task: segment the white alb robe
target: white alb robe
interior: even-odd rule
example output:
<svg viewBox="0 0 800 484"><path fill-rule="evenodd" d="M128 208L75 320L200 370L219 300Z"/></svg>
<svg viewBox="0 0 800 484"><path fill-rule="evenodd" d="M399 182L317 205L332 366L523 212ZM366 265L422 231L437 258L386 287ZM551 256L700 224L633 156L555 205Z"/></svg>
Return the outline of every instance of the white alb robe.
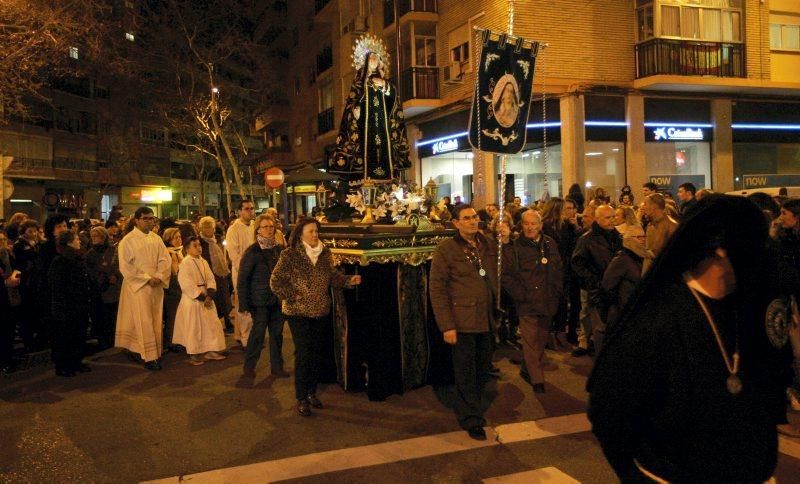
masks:
<svg viewBox="0 0 800 484"><path fill-rule="evenodd" d="M171 259L161 238L153 232L145 233L135 228L123 238L118 247L119 268L123 277L115 333L115 346L127 349L140 355L147 362L157 360L162 355L164 287L169 285L171 266ZM151 278L159 278L164 284L152 288L148 283Z"/></svg>
<svg viewBox="0 0 800 484"><path fill-rule="evenodd" d="M240 263L247 248L255 242L255 222L251 221L249 225L245 225L240 219L236 219L229 227L226 234L225 246L231 263L232 270L233 290L237 284ZM235 300L234 311L235 338L240 340L246 348L250 332L252 328L252 316L248 313L240 313L238 310L239 306L237 293Z"/></svg>
<svg viewBox="0 0 800 484"><path fill-rule="evenodd" d="M226 349L226 343L223 328L214 305L209 308L205 307L202 301L195 299L209 289L216 289L214 274L206 260L200 257L186 256L179 266L178 281L181 287L182 295L176 314L174 332L172 338L172 343L183 345L188 355L199 354L211 351L222 351Z"/></svg>

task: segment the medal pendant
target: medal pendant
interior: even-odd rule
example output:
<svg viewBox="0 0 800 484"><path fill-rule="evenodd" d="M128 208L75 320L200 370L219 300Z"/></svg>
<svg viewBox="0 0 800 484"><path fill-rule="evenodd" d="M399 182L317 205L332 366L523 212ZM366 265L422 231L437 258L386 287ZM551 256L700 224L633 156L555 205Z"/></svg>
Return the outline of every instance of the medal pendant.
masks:
<svg viewBox="0 0 800 484"><path fill-rule="evenodd" d="M482 267L479 271L479 275L482 277L484 277L486 276L486 272Z"/></svg>
<svg viewBox="0 0 800 484"><path fill-rule="evenodd" d="M545 265L548 264L548 259L546 257L542 257L541 259L541 263Z"/></svg>
<svg viewBox="0 0 800 484"><path fill-rule="evenodd" d="M736 395L740 393L742 389L742 383L740 379L737 375L733 374L727 378L726 384L728 390L732 395Z"/></svg>

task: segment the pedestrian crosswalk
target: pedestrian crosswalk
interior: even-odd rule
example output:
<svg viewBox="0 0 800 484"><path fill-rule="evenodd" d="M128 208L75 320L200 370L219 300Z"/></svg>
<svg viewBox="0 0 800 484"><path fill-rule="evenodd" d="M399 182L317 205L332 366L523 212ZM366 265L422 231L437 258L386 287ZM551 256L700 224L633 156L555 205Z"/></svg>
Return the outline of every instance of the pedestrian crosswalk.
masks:
<svg viewBox="0 0 800 484"><path fill-rule="evenodd" d="M459 431L304 455L156 480L150 482L160 484L187 482L218 483L243 482L271 482L318 477L328 474L376 466L404 463L417 459L433 458L448 454L461 453L500 446L589 432L592 427L584 412L570 415L502 425L487 429L488 440L478 441L468 438L465 432ZM483 482L489 484L539 483L575 483L580 482L556 466L548 466L515 473L484 478ZM780 437L780 453L800 460L800 441Z"/></svg>

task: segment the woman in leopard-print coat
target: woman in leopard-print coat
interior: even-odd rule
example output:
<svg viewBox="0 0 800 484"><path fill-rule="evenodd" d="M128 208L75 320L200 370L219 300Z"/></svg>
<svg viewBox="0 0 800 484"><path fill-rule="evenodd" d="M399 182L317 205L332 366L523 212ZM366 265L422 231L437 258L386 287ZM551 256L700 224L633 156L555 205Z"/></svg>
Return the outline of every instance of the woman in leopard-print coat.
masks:
<svg viewBox="0 0 800 484"><path fill-rule="evenodd" d="M348 276L337 271L334 267L332 253L319 239L319 222L312 218L302 218L289 236L289 247L282 252L270 280L271 290L282 300L282 311L287 317L295 346L295 385L299 414L303 416L311 415L310 407L322 408L322 404L316 396L316 388L318 380L323 329L325 324L330 324L328 320L331 305L330 288L350 287L361 283L360 276Z"/></svg>

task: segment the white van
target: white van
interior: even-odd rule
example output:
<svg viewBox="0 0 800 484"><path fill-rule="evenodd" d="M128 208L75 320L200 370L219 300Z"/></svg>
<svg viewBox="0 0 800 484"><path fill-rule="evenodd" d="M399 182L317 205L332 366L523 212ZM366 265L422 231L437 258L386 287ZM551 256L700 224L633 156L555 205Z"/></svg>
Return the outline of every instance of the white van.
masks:
<svg viewBox="0 0 800 484"><path fill-rule="evenodd" d="M747 196L753 193L759 192L767 194L773 197L779 196L780 187L764 187L762 188L747 189L727 192L726 194L730 195L734 195ZM800 198L800 186L791 186L789 187L785 187L787 190L788 197L793 198Z"/></svg>

